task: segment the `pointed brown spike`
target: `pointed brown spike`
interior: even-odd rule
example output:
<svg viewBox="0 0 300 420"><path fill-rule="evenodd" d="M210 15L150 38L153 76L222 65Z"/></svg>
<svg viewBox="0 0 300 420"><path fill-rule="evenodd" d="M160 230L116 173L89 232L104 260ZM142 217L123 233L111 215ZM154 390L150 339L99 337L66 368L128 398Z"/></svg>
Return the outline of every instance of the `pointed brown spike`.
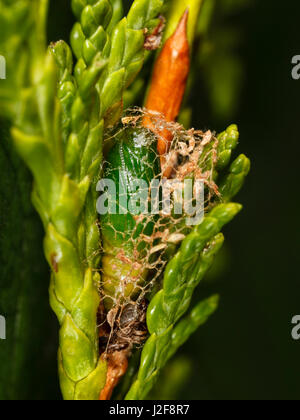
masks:
<svg viewBox="0 0 300 420"><path fill-rule="evenodd" d="M160 112L168 122L175 121L179 113L185 91L190 68L190 51L187 33L187 29L189 10L187 9L184 13L174 33L166 42L155 64L150 88L146 103L146 108L150 111ZM172 139L172 134L167 130L161 131L156 128L151 118L145 117L143 125L149 128L158 135L158 152L162 158L167 153Z"/></svg>

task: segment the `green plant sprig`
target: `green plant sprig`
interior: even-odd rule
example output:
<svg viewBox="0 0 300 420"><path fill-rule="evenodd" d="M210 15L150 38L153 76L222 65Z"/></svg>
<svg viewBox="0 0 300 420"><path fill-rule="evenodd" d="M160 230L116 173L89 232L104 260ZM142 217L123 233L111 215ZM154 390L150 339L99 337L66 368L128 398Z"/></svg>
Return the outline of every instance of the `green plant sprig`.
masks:
<svg viewBox="0 0 300 420"><path fill-rule="evenodd" d="M47 9L47 1L42 0L34 10L29 9L30 1L26 5L32 19L32 39L26 51L27 67L31 79L19 78L20 97L15 100L16 112L11 117L14 123L12 131L17 150L33 173L34 179L33 202L42 219L46 233L44 244L45 254L52 271L50 290L50 303L60 322L60 342L58 355L60 380L64 398L69 400L98 399L106 379L106 361L99 359L97 317L100 298L96 288L100 281L99 270L99 246L100 240L95 205L96 188L91 188L98 176L102 157L102 143L105 117L117 100L121 103L124 90L131 83L143 64L143 49L144 29L155 24L155 19L163 2L138 0L134 2L127 19L123 19L114 30L110 20L118 21L120 13L120 2L114 2L114 9L109 1L85 2L73 2L74 9L79 4L84 6L80 12L81 24L85 34L82 46L82 54L77 52L81 41L72 42L78 59L73 72L72 52L65 42L53 43L47 51L45 44L45 13ZM16 52L22 48L29 33L25 32ZM14 92L16 86L10 86L10 93ZM88 23L84 20L85 16L92 18ZM13 34L9 33L6 38L11 39ZM9 14L10 22L15 18ZM119 84L121 73L123 83ZM101 44L102 35L105 42ZM93 19L96 15L96 25Z"/></svg>
<svg viewBox="0 0 300 420"><path fill-rule="evenodd" d="M161 370L168 359L170 348L175 325L186 312L189 307L193 292L212 264L215 256L223 244L224 238L219 233L223 226L228 223L240 212L241 208L239 204L228 203L220 205L213 209L200 225L194 228L193 232L187 236L176 255L168 264L164 273L163 288L155 296L150 303L147 314L147 323L150 335L142 351L141 361L137 379L131 387L125 399L133 400L145 398L153 386ZM189 337L185 336L184 341Z"/></svg>

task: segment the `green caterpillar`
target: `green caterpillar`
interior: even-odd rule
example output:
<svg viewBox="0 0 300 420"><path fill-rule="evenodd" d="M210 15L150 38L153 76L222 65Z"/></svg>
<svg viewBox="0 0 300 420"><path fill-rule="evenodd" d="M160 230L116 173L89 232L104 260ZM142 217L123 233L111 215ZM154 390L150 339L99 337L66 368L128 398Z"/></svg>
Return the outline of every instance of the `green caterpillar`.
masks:
<svg viewBox="0 0 300 420"><path fill-rule="evenodd" d="M109 204L107 210L101 217L101 225L103 246L101 290L104 304L102 308L102 322L107 326L103 330L105 348L107 352L129 349L135 344L142 343L147 333L146 320L146 299L150 301L149 291L154 292L156 287L160 288L163 270L168 261L176 254L179 245L194 228L186 224L186 213L177 216L174 211L176 202L177 192L170 195L171 202L170 213L162 212L165 201L163 188L165 179L160 166L160 158L157 152L157 135L137 122L134 126L117 127L112 143L108 142L109 151L106 155L106 162L103 169L103 180L113 185L106 193L106 199ZM210 131L193 134L176 125L172 133L173 139L168 157L173 156L173 173L170 181L178 181L193 180L204 179L205 190L202 198L206 204L206 213L226 199L230 200L232 187L236 193L244 181L245 158L240 157L232 168L231 182L228 188L228 177L225 182L220 181L220 190L213 179L217 180L217 168L220 172L228 165L232 151L237 145L238 135L237 126L231 126L217 138ZM158 180L159 188L159 212L154 215L149 211L152 204L152 189L150 201L149 188L153 180ZM144 181L147 190L144 195L145 201L143 205L137 180ZM138 201L137 196L140 200L137 213L132 210L131 201ZM194 184L190 184L193 191L189 196L194 196ZM186 190L184 190L184 200L186 197Z"/></svg>
<svg viewBox="0 0 300 420"><path fill-rule="evenodd" d="M156 137L149 130L142 127L127 127L114 138L114 143L107 156L104 168L103 178L112 181L116 187L116 196L112 196L108 190L108 200L114 204L114 211L101 216L101 224L104 255L102 259L102 267L103 273L102 277L105 307L110 310L116 302L122 304L124 300L137 297L148 275L148 270L143 265L142 261L146 256L149 247L147 240L153 234L155 222L152 217L142 217L138 214L133 215L128 209L131 199L135 199L138 190L136 180L143 180L150 186L151 181L159 175L160 169L159 160L156 150ZM141 234L146 239L141 240ZM143 207L141 204L141 213Z"/></svg>

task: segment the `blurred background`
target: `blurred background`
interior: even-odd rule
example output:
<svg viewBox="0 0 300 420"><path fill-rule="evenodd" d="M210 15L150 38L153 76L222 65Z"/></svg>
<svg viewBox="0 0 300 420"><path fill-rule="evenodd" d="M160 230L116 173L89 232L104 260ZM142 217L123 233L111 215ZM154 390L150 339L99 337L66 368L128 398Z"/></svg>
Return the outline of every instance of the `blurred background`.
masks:
<svg viewBox="0 0 300 420"><path fill-rule="evenodd" d="M300 365L298 361L300 353L300 343L291 339L292 317L300 314L299 253L299 189L298 183L299 153L299 114L300 82L291 79L292 57L300 54L300 36L299 31L300 1L289 0L284 4L270 0L214 0L199 25L199 39L193 51L193 87L186 103L186 109L193 108L192 126L203 129L211 128L219 132L231 123L239 124L241 139L237 153L246 153L252 160L252 169L245 186L238 199L244 206L244 211L225 229L226 244L214 267L197 291L195 302L216 292L221 295L220 308L207 324L199 330L169 364L162 376L159 386L150 397L160 399L300 399ZM0 164L1 171L0 184L0 314L7 314L7 340L0 343L0 399L60 399L56 372L57 322L48 305L49 270L42 254L42 227L29 202L31 178L10 147L8 128L1 122ZM52 0L49 21L49 40L67 39L74 20L67 0Z"/></svg>

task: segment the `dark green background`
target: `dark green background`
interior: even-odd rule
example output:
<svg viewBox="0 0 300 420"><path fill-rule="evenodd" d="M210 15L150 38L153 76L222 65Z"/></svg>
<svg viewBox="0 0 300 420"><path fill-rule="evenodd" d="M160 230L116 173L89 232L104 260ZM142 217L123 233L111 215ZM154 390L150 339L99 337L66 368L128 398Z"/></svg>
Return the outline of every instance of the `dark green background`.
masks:
<svg viewBox="0 0 300 420"><path fill-rule="evenodd" d="M300 312L300 289L298 268L299 254L299 218L298 169L299 165L300 83L291 79L291 58L300 52L300 36L299 32L300 4L298 0L289 0L284 3L267 0L233 1L217 0L218 6L206 43L214 43L213 57L197 69L197 82L192 95L194 114L193 125L199 128L213 128L219 131L232 122L238 122L241 134L240 152L246 153L252 160L252 172L238 200L244 204L244 210L226 230L226 246L219 262L223 267L222 274L212 273L197 293L199 298L217 292L221 294L221 304L217 313L189 342L180 353L177 363L189 374L184 379L184 372L177 375L184 386L178 386L178 398L205 399L298 399L300 395L300 362L300 343L291 339L291 318ZM9 149L8 143L1 140L0 155L0 283L1 287L0 312L8 315L9 340L0 343L0 399L55 399L59 397L55 367L56 337L56 322L48 306L47 295L49 271L42 257L41 245L42 231L38 220L26 202L30 189L30 177ZM73 18L69 8L69 0L52 0L49 27L49 39L67 38ZM242 90L234 96L234 106L223 107L211 100L211 86L236 88L240 81ZM172 365L167 372L169 376L161 379L167 385L172 379ZM17 354L20 343L27 349L23 354ZM237 5L228 11L222 3ZM226 44L226 36L234 41ZM156 397L164 395L157 390Z"/></svg>

